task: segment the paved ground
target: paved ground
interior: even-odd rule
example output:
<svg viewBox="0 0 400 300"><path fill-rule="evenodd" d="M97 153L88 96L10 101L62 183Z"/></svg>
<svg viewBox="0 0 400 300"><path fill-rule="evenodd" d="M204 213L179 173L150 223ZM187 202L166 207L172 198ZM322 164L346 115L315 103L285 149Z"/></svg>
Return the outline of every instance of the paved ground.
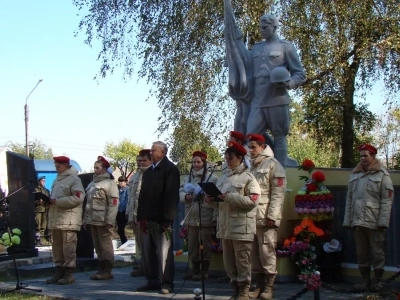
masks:
<svg viewBox="0 0 400 300"><path fill-rule="evenodd" d="M134 277L129 276L132 267L113 269L114 279L105 281L92 281L89 277L94 271L88 271L75 273L76 283L64 286L58 285L46 285L43 278L22 280L23 284L30 288L43 289L39 294L71 300L80 299L84 300L129 299L141 299L145 300L162 299L194 299L193 289L197 288L201 288L201 282L185 281L181 279L185 270L182 268L177 268L175 280L175 294L166 295L162 295L157 292L136 292L136 288L144 282L144 277ZM231 289L227 283L217 283L216 278L210 278L205 284L206 300L222 300L229 299L231 295ZM288 299L295 295L303 289L303 284L299 283L276 283L274 288L274 299ZM315 298L313 291L309 291L305 294L301 295L300 299L361 299L363 295L343 294L321 288L319 298ZM51 259L50 253L51 247L39 247L39 257L29 260L24 264L40 264ZM117 250L115 253L115 259L128 261L131 257L132 252ZM0 282L0 291L3 291L15 288L16 282ZM347 289L352 287L348 284L340 284L336 286ZM394 299L392 298L378 298L381 299ZM4 262L4 264L9 264L12 262Z"/></svg>
<svg viewBox="0 0 400 300"><path fill-rule="evenodd" d="M138 277L134 278L129 276L130 268L113 269L114 279L105 281L93 281L88 277L94 272L80 272L75 274L76 283L64 286L56 285L45 285L44 278L38 279L30 279L22 282L31 288L43 289L39 294L68 299L80 299L84 300L88 299L95 300L118 299L131 299L133 298L146 300L159 299L194 299L193 289L202 287L200 282L186 281L181 280L184 270L178 269L176 274L175 289L176 294L162 295L156 292L136 292L135 289L144 281L144 277ZM211 300L218 300L229 299L231 292L229 285L225 283L217 283L216 278L211 278L205 282L206 299ZM303 289L303 285L299 283L277 283L275 286L274 299L287 299ZM356 295L340 294L323 289L321 291L321 299L357 299L361 295ZM9 282L5 283L0 283L0 289L4 291L15 287L15 282ZM314 295L312 291L308 291L306 294L301 296L301 299L314 299Z"/></svg>

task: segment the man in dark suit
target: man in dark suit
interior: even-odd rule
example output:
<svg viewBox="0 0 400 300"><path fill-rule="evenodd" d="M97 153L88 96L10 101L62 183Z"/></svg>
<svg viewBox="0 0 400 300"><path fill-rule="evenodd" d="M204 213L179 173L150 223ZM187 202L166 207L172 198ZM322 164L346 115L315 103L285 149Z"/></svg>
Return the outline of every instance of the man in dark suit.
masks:
<svg viewBox="0 0 400 300"><path fill-rule="evenodd" d="M141 190L139 195L139 199L137 217L142 233L142 257L145 275L147 283L137 288L137 291L161 290L161 294L167 294L172 292L174 287L173 283L174 279L175 269L174 258L172 250L172 226L175 216L179 199L180 177L178 168L166 157L168 149L165 143L158 141L153 143L151 150L151 156L153 164L143 174Z"/></svg>

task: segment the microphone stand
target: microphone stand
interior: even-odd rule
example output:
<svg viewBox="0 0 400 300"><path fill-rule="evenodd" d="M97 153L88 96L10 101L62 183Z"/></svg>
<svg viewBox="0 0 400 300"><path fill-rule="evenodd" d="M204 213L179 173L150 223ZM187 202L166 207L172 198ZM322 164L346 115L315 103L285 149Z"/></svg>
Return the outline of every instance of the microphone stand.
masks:
<svg viewBox="0 0 400 300"><path fill-rule="evenodd" d="M20 290L22 289L34 291L38 292L42 292L42 289L27 288L28 285L23 285L22 281L20 281L19 276L19 275L16 263L15 252L15 248L12 248L10 252L12 253L13 264L14 266L16 279L17 281L16 283L16 287L10 290L5 291L4 293L7 293ZM10 213L8 207L6 208L5 217L5 226L7 229L10 241L11 241L10 217ZM30 185L30 183L29 183L22 187L5 197L0 200L0 203L16 193ZM13 247L14 246L10 246L9 248Z"/></svg>
<svg viewBox="0 0 400 300"><path fill-rule="evenodd" d="M201 198L203 195L203 189L202 186L200 191L196 196L192 203L191 207L190 207L188 212L183 220L180 224L182 226L187 218L196 202L198 203L199 209L199 235L200 259L201 259L200 263L202 290L202 299L205 300L205 283L203 266L204 258L203 246L202 233L202 228L201 207ZM205 182L206 183L208 182L215 171L215 168L220 164L215 164L214 166L210 167L211 171L208 177Z"/></svg>

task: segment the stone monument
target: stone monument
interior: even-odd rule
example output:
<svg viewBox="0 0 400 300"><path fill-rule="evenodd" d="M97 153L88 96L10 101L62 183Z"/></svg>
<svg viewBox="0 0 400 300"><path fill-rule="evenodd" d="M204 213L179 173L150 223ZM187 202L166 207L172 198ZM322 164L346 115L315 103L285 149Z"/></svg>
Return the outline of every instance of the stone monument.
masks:
<svg viewBox="0 0 400 300"><path fill-rule="evenodd" d="M274 16L269 14L261 16L259 23L261 34L264 40L255 44L251 50L246 49L243 39L243 34L237 26L234 17L231 0L224 0L225 8L225 26L226 62L229 72L229 94L237 103L237 112L235 118L234 129L247 134L254 133L265 135L267 142L273 150L276 158L285 168L288 164L287 149L287 142L286 138L289 132L290 120L289 104L290 100L288 90L298 88L305 80L305 73L294 46L290 42L280 39L276 32L278 25L278 19ZM272 137L267 134L267 129L272 133Z"/></svg>

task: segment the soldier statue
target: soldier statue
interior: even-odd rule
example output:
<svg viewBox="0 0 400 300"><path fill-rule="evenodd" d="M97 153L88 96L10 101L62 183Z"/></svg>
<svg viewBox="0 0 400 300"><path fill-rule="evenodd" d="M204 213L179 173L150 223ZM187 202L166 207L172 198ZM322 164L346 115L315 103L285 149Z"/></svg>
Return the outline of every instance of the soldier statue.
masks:
<svg viewBox="0 0 400 300"><path fill-rule="evenodd" d="M235 119L234 129L241 132L266 135L267 142L273 149L275 157L283 166L287 167L287 142L286 137L289 133L290 117L289 108L290 98L287 90L299 87L305 80L305 73L296 51L292 43L280 39L277 34L278 20L275 16L267 14L262 16L259 23L262 36L264 40L255 44L250 52L243 43L243 35L236 25L230 0L225 0L225 27L226 61L229 71L229 94L237 102L237 111ZM273 139L266 134L267 129L272 133Z"/></svg>

